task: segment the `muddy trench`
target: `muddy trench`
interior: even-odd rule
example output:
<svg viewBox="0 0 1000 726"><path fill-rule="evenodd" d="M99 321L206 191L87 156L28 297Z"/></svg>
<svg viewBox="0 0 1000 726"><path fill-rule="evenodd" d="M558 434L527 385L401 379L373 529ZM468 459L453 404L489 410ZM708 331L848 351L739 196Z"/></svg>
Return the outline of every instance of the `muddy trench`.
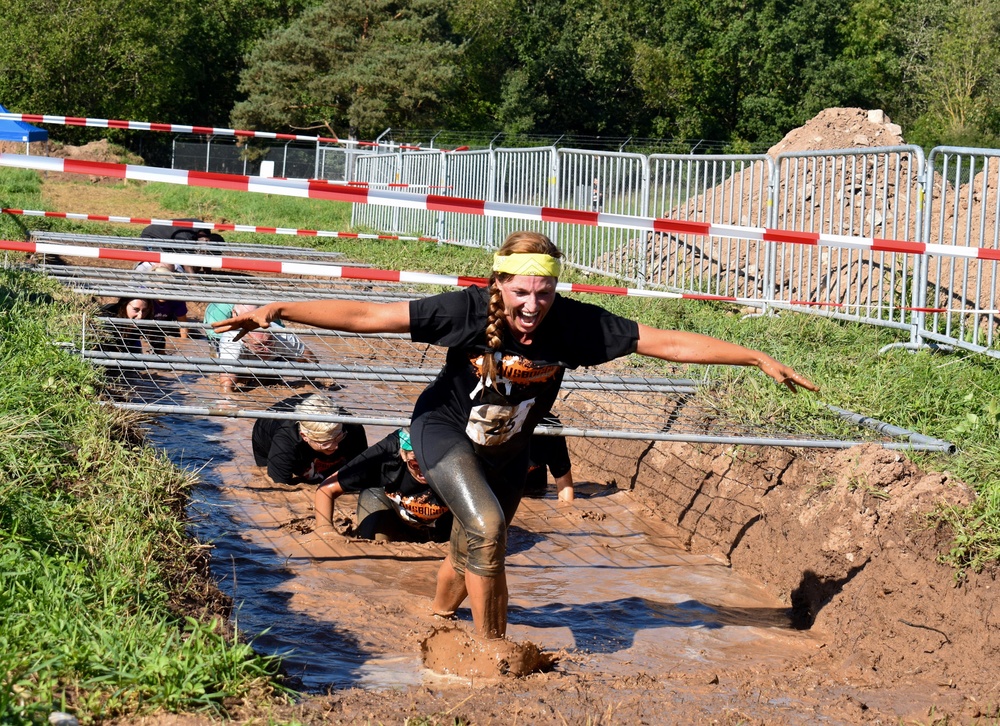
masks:
<svg viewBox="0 0 1000 726"><path fill-rule="evenodd" d="M751 722L813 723L817 713L833 724L924 716L929 713L988 716L998 699L995 678L981 664L1000 649L990 574L956 588L951 570L933 561L948 533L919 526L919 514L942 501L969 501L969 490L946 475L922 473L899 454L873 446L836 453L571 439L578 500L559 503L553 489L542 499L524 499L510 531L508 561L510 640L533 643L557 659L552 672L506 682L490 696L499 723L506 722L503 693L554 705L576 693L558 717L586 721L610 698L625 722L656 723L664 705L694 718L735 710ZM336 527L313 528L311 487L274 486L254 464L249 441L252 420L163 416L149 433L177 464L201 474L189 508L192 535L213 545L212 568L222 590L234 598L236 623L262 651L282 654L294 685L310 694L332 694L341 709L354 702L368 715L395 714L402 704L484 685L423 667L420 644L440 623L428 612L435 575L446 545L362 541L350 536L356 497L338 499ZM471 629L470 612L460 608L458 626ZM389 431L371 426L367 437L372 444Z"/></svg>

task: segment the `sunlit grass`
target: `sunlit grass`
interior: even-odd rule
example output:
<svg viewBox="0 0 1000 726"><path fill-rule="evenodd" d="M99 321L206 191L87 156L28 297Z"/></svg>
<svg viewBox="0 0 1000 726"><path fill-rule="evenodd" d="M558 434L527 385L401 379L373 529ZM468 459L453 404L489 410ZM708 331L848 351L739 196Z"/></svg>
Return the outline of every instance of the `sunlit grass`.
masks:
<svg viewBox="0 0 1000 726"><path fill-rule="evenodd" d="M256 655L224 621L191 619L174 610L172 602L190 585L195 545L185 536L182 508L192 481L153 449L142 444L120 411L97 403L100 380L88 364L51 343L73 335L82 300L39 276L0 270L0 484L0 723L39 723L54 709L78 713L85 721L159 709L223 711L224 700L252 689L271 689L277 662Z"/></svg>

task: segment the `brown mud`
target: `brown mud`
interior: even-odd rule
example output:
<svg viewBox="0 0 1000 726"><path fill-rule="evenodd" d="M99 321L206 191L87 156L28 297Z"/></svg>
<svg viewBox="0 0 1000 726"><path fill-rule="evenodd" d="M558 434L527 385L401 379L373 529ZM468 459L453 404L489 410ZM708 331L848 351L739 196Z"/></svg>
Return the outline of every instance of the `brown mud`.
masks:
<svg viewBox="0 0 1000 726"><path fill-rule="evenodd" d="M273 719L315 723L400 723L422 717L429 723L738 723L925 723L996 718L1000 695L992 666L1000 652L1000 615L995 608L996 578L987 572L957 583L954 570L936 561L952 536L926 518L938 505L967 503L970 491L947 475L921 472L901 454L872 446L839 452L570 440L580 497L572 503L527 498L517 513L509 541L510 639L483 660L465 607L449 625L428 611L443 545L363 542L350 537L355 499L340 498L336 528L313 529L310 488L275 487L252 465L248 420L167 419L154 435L184 466L200 468L204 481L191 506L195 535L214 542L213 567L223 590L234 597L238 626L266 652L284 653L292 682L310 695L290 705L247 701L232 712L236 720Z"/></svg>

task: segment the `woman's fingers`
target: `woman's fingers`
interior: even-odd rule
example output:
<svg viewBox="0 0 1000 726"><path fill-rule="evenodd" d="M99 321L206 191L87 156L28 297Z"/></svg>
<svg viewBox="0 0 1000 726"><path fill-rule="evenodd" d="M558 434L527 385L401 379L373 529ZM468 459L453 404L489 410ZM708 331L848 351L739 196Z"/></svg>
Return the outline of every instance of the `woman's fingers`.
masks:
<svg viewBox="0 0 1000 726"><path fill-rule="evenodd" d="M791 370L791 374L782 381L794 393L797 385L812 391L818 391L818 386L805 377Z"/></svg>
<svg viewBox="0 0 1000 726"><path fill-rule="evenodd" d="M791 368L771 359L761 366L761 370L777 382L784 385L792 392L796 392L798 386L813 391L818 391L819 387L807 378L798 373Z"/></svg>
<svg viewBox="0 0 1000 726"><path fill-rule="evenodd" d="M234 339L239 340L247 333L259 328L266 328L270 326L266 319L260 320L252 313L247 314L212 323L213 330L217 333L223 333L238 329L242 332Z"/></svg>

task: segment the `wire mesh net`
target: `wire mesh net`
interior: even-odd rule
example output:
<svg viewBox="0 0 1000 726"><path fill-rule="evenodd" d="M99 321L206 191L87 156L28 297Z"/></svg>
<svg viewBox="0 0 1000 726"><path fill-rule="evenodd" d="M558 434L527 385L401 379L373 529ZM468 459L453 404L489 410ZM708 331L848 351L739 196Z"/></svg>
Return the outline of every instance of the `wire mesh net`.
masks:
<svg viewBox="0 0 1000 726"><path fill-rule="evenodd" d="M391 426L407 425L416 399L444 363L444 349L412 342L407 336L350 334L307 328L281 328L235 348L213 340L205 325L108 318L89 318L81 334L80 354L105 370L110 395L117 406L145 411L258 418L303 418L294 407L312 392L327 395L341 408L341 414L316 419ZM822 435L809 423L743 419L728 411L711 382L688 377L665 377L634 356L601 367L568 372L550 418L543 422L543 432L593 437L808 446L852 445L866 441L891 442L895 437L859 426L827 410L817 413L828 418Z"/></svg>
<svg viewBox="0 0 1000 726"><path fill-rule="evenodd" d="M120 407L150 412L259 418L303 418L294 406L311 393L323 393L339 405L341 414L315 418L392 426L407 425L417 397L443 366L444 349L412 342L407 335L359 335L300 327L275 329L246 336L240 343L220 339L203 323L166 320L131 320L106 307L103 316L86 316L71 349L105 371L109 401ZM635 355L598 367L567 372L560 395L539 432L576 436L774 445L844 447L869 441L897 447L945 449L949 445L847 411L821 406L800 420L768 414L735 414L727 405L726 393L703 377L705 368L668 365ZM129 263L101 261L102 267L89 264L46 264L40 269L69 288L98 297L139 298L155 301L187 301L190 319L199 319L207 302L261 304L275 300L331 297L383 301L410 299L429 291L412 286L258 273L159 274L130 268ZM233 254L233 247L219 245L218 253ZM90 243L104 245L105 238L89 238ZM259 256L264 248L248 245Z"/></svg>

